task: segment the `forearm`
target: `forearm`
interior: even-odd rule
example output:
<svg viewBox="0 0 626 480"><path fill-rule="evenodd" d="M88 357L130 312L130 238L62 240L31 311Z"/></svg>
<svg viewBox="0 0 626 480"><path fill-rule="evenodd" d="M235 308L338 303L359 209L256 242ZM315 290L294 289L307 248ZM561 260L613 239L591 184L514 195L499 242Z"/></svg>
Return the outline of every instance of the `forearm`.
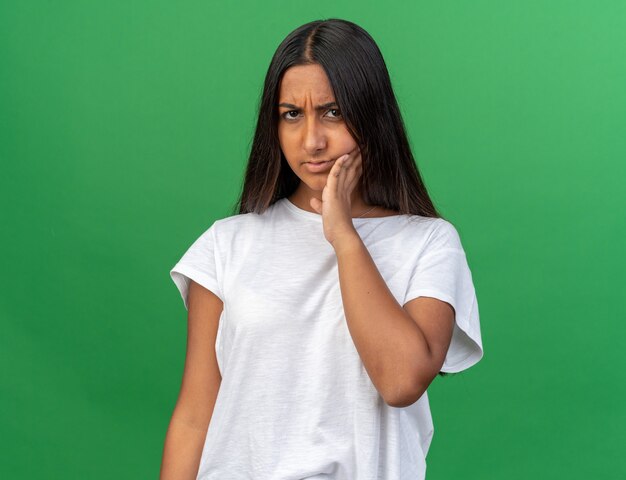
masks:
<svg viewBox="0 0 626 480"><path fill-rule="evenodd" d="M395 299L358 234L353 237L347 238L335 247L337 257L340 287L347 324L356 348L371 379L378 391L388 403L402 402L405 394L416 391L419 387L418 371L428 370L425 366L430 365L431 359L428 343L424 335L416 323Z"/></svg>
<svg viewBox="0 0 626 480"><path fill-rule="evenodd" d="M166 436L163 453L160 476L160 480L196 480L200 461L205 438L208 428L208 423L206 427L186 422L175 411L171 419Z"/></svg>

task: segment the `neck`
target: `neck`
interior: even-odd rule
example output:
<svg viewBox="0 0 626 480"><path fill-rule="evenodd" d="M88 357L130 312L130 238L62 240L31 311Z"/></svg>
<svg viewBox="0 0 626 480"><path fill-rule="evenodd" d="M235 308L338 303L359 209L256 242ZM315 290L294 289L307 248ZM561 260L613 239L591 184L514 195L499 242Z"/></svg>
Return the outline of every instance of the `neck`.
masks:
<svg viewBox="0 0 626 480"><path fill-rule="evenodd" d="M288 197L290 201L300 208L313 213L317 213L310 205L310 199L314 197L321 200L322 192L314 191L312 190L306 191L302 188L298 188L293 194ZM376 211L374 206L365 204L358 188L354 189L351 195L351 214L352 218L362 216L366 217L371 213Z"/></svg>

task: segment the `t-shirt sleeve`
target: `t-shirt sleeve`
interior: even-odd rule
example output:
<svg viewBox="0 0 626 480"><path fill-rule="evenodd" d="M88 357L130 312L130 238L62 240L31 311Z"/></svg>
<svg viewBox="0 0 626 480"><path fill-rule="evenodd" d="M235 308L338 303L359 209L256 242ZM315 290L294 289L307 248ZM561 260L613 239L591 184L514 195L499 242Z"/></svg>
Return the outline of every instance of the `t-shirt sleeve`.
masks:
<svg viewBox="0 0 626 480"><path fill-rule="evenodd" d="M471 272L456 228L447 220L439 219L424 248L413 263L404 303L421 296L433 297L449 303L455 310L455 322L451 342L441 371L451 373L459 372L468 368L477 363L483 356L483 350L480 327L478 305Z"/></svg>
<svg viewBox="0 0 626 480"><path fill-rule="evenodd" d="M188 293L190 280L194 281L212 292L224 302L221 286L221 278L218 254L216 247L215 223L213 223L187 250L180 259L170 271L170 275L181 295L185 307L188 311Z"/></svg>

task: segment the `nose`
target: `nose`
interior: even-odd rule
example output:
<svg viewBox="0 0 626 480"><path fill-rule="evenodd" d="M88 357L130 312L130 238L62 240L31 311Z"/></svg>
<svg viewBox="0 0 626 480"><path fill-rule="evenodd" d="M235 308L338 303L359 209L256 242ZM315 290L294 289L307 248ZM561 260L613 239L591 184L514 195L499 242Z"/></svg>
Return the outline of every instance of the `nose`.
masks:
<svg viewBox="0 0 626 480"><path fill-rule="evenodd" d="M327 140L324 128L319 122L315 115L310 115L306 120L304 129L303 148L310 155L314 155L325 149Z"/></svg>

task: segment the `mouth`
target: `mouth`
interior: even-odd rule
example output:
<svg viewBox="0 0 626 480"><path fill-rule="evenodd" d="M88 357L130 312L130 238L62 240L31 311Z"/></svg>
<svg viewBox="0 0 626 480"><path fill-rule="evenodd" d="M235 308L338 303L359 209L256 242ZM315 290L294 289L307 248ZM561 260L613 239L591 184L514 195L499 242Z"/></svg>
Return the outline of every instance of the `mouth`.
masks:
<svg viewBox="0 0 626 480"><path fill-rule="evenodd" d="M304 162L304 166L309 172L314 173L320 173L327 172L332 166L335 160L326 160L328 161L312 162Z"/></svg>
<svg viewBox="0 0 626 480"><path fill-rule="evenodd" d="M315 165L320 165L331 161L333 160L327 160L325 161L308 162L304 162L307 163L309 163Z"/></svg>

